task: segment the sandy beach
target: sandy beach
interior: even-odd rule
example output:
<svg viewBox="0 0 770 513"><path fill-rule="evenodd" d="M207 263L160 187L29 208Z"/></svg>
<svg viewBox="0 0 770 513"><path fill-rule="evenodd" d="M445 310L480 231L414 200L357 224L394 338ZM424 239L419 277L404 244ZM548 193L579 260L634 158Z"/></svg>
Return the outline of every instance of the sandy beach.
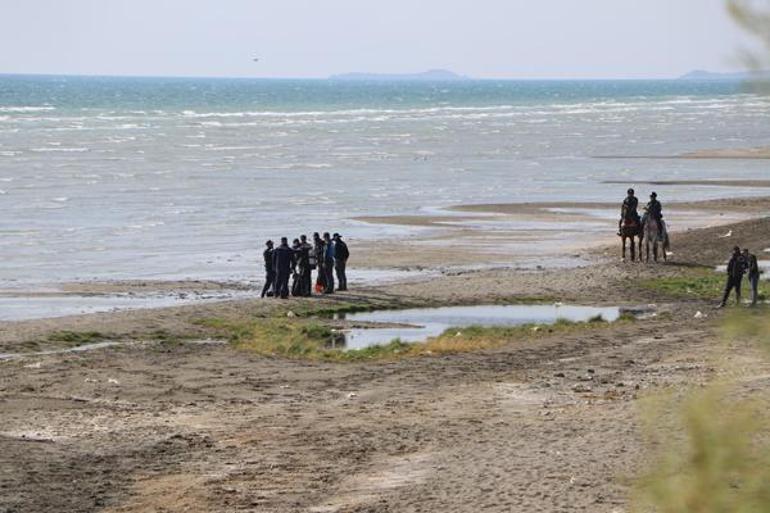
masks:
<svg viewBox="0 0 770 513"><path fill-rule="evenodd" d="M709 271L725 260L733 244L747 245L759 253L770 246L769 198L756 198L671 206L670 220L691 208L714 216L674 233L671 260L665 264L620 263L611 235L575 243L584 261L578 266L519 269L509 261L481 270L435 270L427 278L361 289L329 297L287 301L246 299L0 324L0 417L0 509L17 512L293 511L568 511L625 512L632 482L647 459L639 425L639 399L662 390L683 390L719 376L716 298L683 297L643 284ZM516 337L488 349L352 362L264 356L231 344L225 331L199 321L214 318L225 321L286 319L289 311L309 314L344 304L372 308L465 304L512 304L534 300L592 305L653 306L656 315L641 320ZM94 294L148 290L215 291L235 286L217 282L116 282L70 284L65 292ZM561 223L563 213L553 212L554 204L456 207L452 221L477 221L477 214L524 216ZM740 374L758 390L768 391L767 367L751 350L733 347ZM447 254L430 246L447 235L433 234L411 242L411 257L430 266ZM117 344L88 351L40 354L77 345L77 337L61 337L61 333L100 334L91 338ZM463 225L449 230L464 241L491 235ZM433 218L397 220L435 227L445 221ZM456 263L478 261L479 252L459 253ZM557 208L603 209L611 206L574 203ZM384 254L379 257L396 267L412 264ZM505 256L485 253L487 265ZM346 320L320 320L345 329Z"/></svg>

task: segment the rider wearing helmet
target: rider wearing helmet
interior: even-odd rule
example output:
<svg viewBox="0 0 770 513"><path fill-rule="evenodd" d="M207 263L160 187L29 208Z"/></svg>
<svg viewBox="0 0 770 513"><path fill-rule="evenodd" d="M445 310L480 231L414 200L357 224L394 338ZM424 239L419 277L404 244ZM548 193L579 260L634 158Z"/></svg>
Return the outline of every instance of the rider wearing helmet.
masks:
<svg viewBox="0 0 770 513"><path fill-rule="evenodd" d="M656 220L658 228L658 237L662 236L662 207L661 203L657 199L657 192L652 192L650 196L650 200L647 204L645 208L648 216Z"/></svg>
<svg viewBox="0 0 770 513"><path fill-rule="evenodd" d="M629 188L627 192L627 196L622 203L621 216L618 227L618 235L621 235L621 231L622 225L625 220L634 220L638 225L640 221L640 217L637 210L638 208L638 198L635 197L635 192L633 188Z"/></svg>

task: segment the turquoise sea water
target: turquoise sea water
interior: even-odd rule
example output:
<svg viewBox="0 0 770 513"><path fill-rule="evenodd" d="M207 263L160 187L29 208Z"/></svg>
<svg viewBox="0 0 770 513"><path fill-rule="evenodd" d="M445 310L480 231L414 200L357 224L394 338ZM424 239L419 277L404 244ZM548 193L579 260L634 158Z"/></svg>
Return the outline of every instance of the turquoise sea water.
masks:
<svg viewBox="0 0 770 513"><path fill-rule="evenodd" d="M625 187L600 183L608 179L628 180L730 178L767 178L767 161L700 161L667 159L593 158L597 156L669 156L699 149L766 145L770 137L770 99L750 94L737 83L676 81L494 81L361 83L318 80L185 79L18 76L0 75L0 200L4 214L0 220L0 286L91 278L241 278L255 274L262 239L339 229L354 240L406 235L402 229L375 227L351 220L358 215L415 213L460 203L622 199ZM756 193L756 191L697 187L662 187L657 191L669 201Z"/></svg>

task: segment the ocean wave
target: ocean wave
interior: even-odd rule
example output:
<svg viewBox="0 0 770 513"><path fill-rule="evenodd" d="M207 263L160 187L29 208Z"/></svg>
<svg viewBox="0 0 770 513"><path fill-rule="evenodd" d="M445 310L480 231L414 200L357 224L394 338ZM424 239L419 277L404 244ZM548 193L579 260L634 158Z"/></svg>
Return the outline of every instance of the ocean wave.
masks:
<svg viewBox="0 0 770 513"><path fill-rule="evenodd" d="M33 112L37 112L52 111L57 109L52 106L0 106L0 112L7 113L18 113Z"/></svg>
<svg viewBox="0 0 770 513"><path fill-rule="evenodd" d="M78 152L76 153L84 152L88 152L90 148L80 147L55 147L51 148L34 148L29 151L41 153L54 152Z"/></svg>

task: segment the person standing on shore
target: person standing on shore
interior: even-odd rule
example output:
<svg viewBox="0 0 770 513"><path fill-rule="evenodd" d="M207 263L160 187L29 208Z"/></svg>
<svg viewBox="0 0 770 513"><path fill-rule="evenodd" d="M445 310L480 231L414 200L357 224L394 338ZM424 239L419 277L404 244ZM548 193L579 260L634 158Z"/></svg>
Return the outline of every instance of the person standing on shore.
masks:
<svg viewBox="0 0 770 513"><path fill-rule="evenodd" d="M334 244L328 232L325 232L323 236L324 248L324 257L323 262L325 281L325 286L324 294L330 294L334 293L334 257L335 251Z"/></svg>
<svg viewBox="0 0 770 513"><path fill-rule="evenodd" d="M313 236L314 240L313 253L316 263L317 270L316 289L317 292L323 292L326 288L326 275L324 267L324 263L325 245L318 232L315 232Z"/></svg>
<svg viewBox="0 0 770 513"><path fill-rule="evenodd" d="M265 272L266 274L265 283L260 296L263 298L267 295L268 297L273 296L274 292L275 278L273 263L273 240L267 240L265 244L266 248L263 253L264 265Z"/></svg>
<svg viewBox="0 0 770 513"><path fill-rule="evenodd" d="M275 296L286 300L289 296L289 280L294 264L294 251L289 247L287 238L282 236L280 246L273 251L273 264L276 282L275 292Z"/></svg>
<svg viewBox="0 0 770 513"><path fill-rule="evenodd" d="M300 237L300 248L298 254L298 265L300 277L300 291L302 296L309 297L312 293L311 264L311 255L313 246L307 242L307 236L303 234Z"/></svg>
<svg viewBox="0 0 770 513"><path fill-rule="evenodd" d="M759 268L756 255L750 253L749 250L744 248L743 257L745 261L748 274L748 280L751 287L751 302L750 306L756 306L758 299L758 289L760 274L761 272Z"/></svg>
<svg viewBox="0 0 770 513"><path fill-rule="evenodd" d="M736 302L740 306L741 296L741 284L746 268L746 263L739 247L735 246L730 260L727 265L727 280L722 300L718 308L725 307L731 291L735 288Z"/></svg>
<svg viewBox="0 0 770 513"><path fill-rule="evenodd" d="M338 291L346 291L347 289L346 264L349 257L349 251L346 243L342 240L342 236L338 233L333 234L334 248L334 252L335 268L337 276L338 286Z"/></svg>

